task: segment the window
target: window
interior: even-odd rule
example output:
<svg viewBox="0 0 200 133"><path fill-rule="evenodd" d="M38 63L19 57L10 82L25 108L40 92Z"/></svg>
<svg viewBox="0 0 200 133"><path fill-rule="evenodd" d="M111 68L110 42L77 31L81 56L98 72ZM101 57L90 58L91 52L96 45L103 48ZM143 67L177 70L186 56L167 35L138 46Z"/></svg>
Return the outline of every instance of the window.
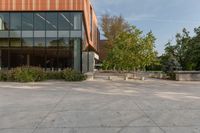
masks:
<svg viewBox="0 0 200 133"><path fill-rule="evenodd" d="M69 47L69 38L66 38L62 37L64 38L60 38L59 37L58 42L59 47Z"/></svg>
<svg viewBox="0 0 200 133"><path fill-rule="evenodd" d="M9 28L9 13L0 13L0 47L8 47L9 45L9 30L8 32Z"/></svg>
<svg viewBox="0 0 200 133"><path fill-rule="evenodd" d="M37 30L45 30L45 21L46 21L45 17L45 13L42 13L38 12L34 14L34 29Z"/></svg>
<svg viewBox="0 0 200 133"><path fill-rule="evenodd" d="M34 37L45 37L45 31L34 31Z"/></svg>
<svg viewBox="0 0 200 133"><path fill-rule="evenodd" d="M57 38L52 38L54 37L50 38L46 38L46 46L49 47L57 47L57 41L58 43Z"/></svg>
<svg viewBox="0 0 200 133"><path fill-rule="evenodd" d="M81 38L82 36L82 32L80 31L71 31L70 37L75 38Z"/></svg>
<svg viewBox="0 0 200 133"><path fill-rule="evenodd" d="M42 38L34 38L34 47L45 47L45 38L41 37Z"/></svg>
<svg viewBox="0 0 200 133"><path fill-rule="evenodd" d="M11 47L21 47L21 31L10 31L10 43Z"/></svg>
<svg viewBox="0 0 200 133"><path fill-rule="evenodd" d="M10 13L10 26L11 30L21 30L21 13Z"/></svg>
<svg viewBox="0 0 200 133"><path fill-rule="evenodd" d="M73 13L73 18L74 24L73 29L76 30L81 30L82 24L82 17L81 13Z"/></svg>
<svg viewBox="0 0 200 133"><path fill-rule="evenodd" d="M22 13L22 30L33 30L33 13Z"/></svg>
<svg viewBox="0 0 200 133"><path fill-rule="evenodd" d="M2 60L4 66L13 67L21 65L28 65L45 67L47 70L61 68L71 67L75 69L80 71L82 66L81 62L82 58L82 52L81 54L82 46L82 39L85 45L84 48L86 47L86 38L81 38L86 36L84 31L84 27L82 19L82 12L68 12L63 11L59 12L45 11L30 12L26 11L18 12L10 11L8 12L0 12L0 47L2 50L2 55L6 58Z"/></svg>
<svg viewBox="0 0 200 133"><path fill-rule="evenodd" d="M23 38L22 41L22 46L25 47L33 47L33 38Z"/></svg>
<svg viewBox="0 0 200 133"><path fill-rule="evenodd" d="M57 31L46 31L46 37L57 37Z"/></svg>
<svg viewBox="0 0 200 133"><path fill-rule="evenodd" d="M57 13L46 13L46 30L57 30Z"/></svg>
<svg viewBox="0 0 200 133"><path fill-rule="evenodd" d="M21 47L21 38L11 38L10 41L11 47Z"/></svg>
<svg viewBox="0 0 200 133"><path fill-rule="evenodd" d="M0 31L3 30L7 30L5 31L9 30L9 13L0 13Z"/></svg>
<svg viewBox="0 0 200 133"><path fill-rule="evenodd" d="M33 31L22 31L22 37L33 37ZM40 35L40 37L41 37L41 36Z"/></svg>
<svg viewBox="0 0 200 133"><path fill-rule="evenodd" d="M0 47L8 47L9 45L9 38L7 37L3 38L5 37L0 37ZM0 34L0 36L1 36L1 35Z"/></svg>
<svg viewBox="0 0 200 133"><path fill-rule="evenodd" d="M71 27L73 27L73 23L71 19L71 13L60 12L62 13L58 13L58 23L59 21L58 29L61 30L70 30Z"/></svg>

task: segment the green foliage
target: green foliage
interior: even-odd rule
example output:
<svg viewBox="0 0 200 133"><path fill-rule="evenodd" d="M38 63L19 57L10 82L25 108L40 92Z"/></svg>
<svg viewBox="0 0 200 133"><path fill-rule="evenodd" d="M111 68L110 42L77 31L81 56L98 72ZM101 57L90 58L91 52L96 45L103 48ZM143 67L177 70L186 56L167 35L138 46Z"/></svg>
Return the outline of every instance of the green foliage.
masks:
<svg viewBox="0 0 200 133"><path fill-rule="evenodd" d="M156 53L154 49L154 46L155 38L152 33L153 32L149 32L146 36L143 37L142 35L142 31L133 26L132 26L129 31L125 31L120 33L116 39L115 39L113 47L110 51L107 58L103 63L103 68L105 69L124 70L129 70L127 71L134 70L143 69L147 66L151 65L151 64L155 63L156 59Z"/></svg>
<svg viewBox="0 0 200 133"><path fill-rule="evenodd" d="M0 81L7 81L8 79L8 71L0 71Z"/></svg>
<svg viewBox="0 0 200 133"><path fill-rule="evenodd" d="M128 30L130 25L125 20L122 16L110 16L109 14L105 14L103 15L102 16L101 23L101 27L104 33L104 37L107 39L107 43L106 48L108 49L112 49L115 40L120 33Z"/></svg>
<svg viewBox="0 0 200 133"><path fill-rule="evenodd" d="M169 72L168 71L167 76L169 76L169 79L172 80L176 80L176 74L173 72Z"/></svg>
<svg viewBox="0 0 200 133"><path fill-rule="evenodd" d="M82 81L86 79L86 76L83 74L79 72L72 69L68 68L62 71L58 72L46 72L41 68L37 67L33 67L23 66L22 67L18 67L7 71L0 71L0 81L7 81L24 82L36 82L46 80L58 80L75 81Z"/></svg>
<svg viewBox="0 0 200 133"><path fill-rule="evenodd" d="M165 52L162 56L161 65L162 63L163 68L169 68L164 71L171 71L172 66L175 70L200 70L200 27L194 29L195 35L194 37L190 36L189 32L184 28L182 32L183 33L178 33L176 36L176 42L174 45L169 42L166 45ZM171 65L171 67L168 66ZM175 63L172 63L173 62Z"/></svg>
<svg viewBox="0 0 200 133"><path fill-rule="evenodd" d="M24 67L19 67L15 68L10 71L12 79L11 77L11 80L18 82L34 82L41 81L45 79L45 73L41 68L37 67L33 67L23 66Z"/></svg>
<svg viewBox="0 0 200 133"><path fill-rule="evenodd" d="M46 79L51 80L62 80L63 78L63 72L62 71L58 72L57 71L53 72L49 71L51 72L46 72Z"/></svg>
<svg viewBox="0 0 200 133"><path fill-rule="evenodd" d="M64 70L63 73L63 78L67 81L82 81L86 79L86 76L83 74L72 69L68 68Z"/></svg>

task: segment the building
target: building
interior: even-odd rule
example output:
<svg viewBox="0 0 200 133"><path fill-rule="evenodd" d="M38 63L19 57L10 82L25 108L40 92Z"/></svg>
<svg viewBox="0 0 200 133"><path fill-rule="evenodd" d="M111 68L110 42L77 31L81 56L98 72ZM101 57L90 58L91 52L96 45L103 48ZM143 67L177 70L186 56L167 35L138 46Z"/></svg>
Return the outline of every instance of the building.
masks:
<svg viewBox="0 0 200 133"><path fill-rule="evenodd" d="M47 70L58 70L63 69L69 67L82 72L92 71L94 67L95 61L98 60L98 53L99 33L97 23L97 18L89 0L0 0L0 63L1 69L13 68L19 66L25 65L32 66L39 66L44 68Z"/></svg>
<svg viewBox="0 0 200 133"><path fill-rule="evenodd" d="M99 61L102 62L107 58L108 54L108 48L106 46L107 40L100 40L99 47Z"/></svg>

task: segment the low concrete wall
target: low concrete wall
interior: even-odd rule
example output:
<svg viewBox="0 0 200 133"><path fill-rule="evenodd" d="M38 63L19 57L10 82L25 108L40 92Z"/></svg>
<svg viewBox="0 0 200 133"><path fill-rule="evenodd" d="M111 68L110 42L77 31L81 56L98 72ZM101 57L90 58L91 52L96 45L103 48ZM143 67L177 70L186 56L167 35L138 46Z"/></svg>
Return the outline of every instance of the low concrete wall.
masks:
<svg viewBox="0 0 200 133"><path fill-rule="evenodd" d="M136 77L141 78L141 77L150 78L159 78L163 79L161 78L166 78L167 75L164 73L160 71L155 71L155 72L153 71L149 72L143 71L139 71L133 72L135 71L129 72L122 72L120 73L116 71L106 70L100 70L96 72L96 74L107 75L105 76L109 75L108 76L116 75L114 76L119 75L121 76L124 75L130 78L138 78Z"/></svg>
<svg viewBox="0 0 200 133"><path fill-rule="evenodd" d="M177 82L178 81L200 81L200 71L178 71L176 72L175 73Z"/></svg>

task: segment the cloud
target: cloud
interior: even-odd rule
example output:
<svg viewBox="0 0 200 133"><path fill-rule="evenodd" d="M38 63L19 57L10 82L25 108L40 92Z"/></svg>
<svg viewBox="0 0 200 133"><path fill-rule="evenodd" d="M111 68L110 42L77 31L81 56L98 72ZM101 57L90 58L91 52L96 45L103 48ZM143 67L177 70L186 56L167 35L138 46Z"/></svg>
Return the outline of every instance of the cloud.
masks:
<svg viewBox="0 0 200 133"><path fill-rule="evenodd" d="M121 15L129 22L135 25L141 29L141 30L146 31L152 30L156 35L157 41L157 45L158 49L162 52L164 47L164 43L162 42L166 42L173 36L178 32L182 30L182 28L186 27L189 31L193 31L194 27L198 27L200 24L200 16L199 14L200 10L199 6L200 4L200 0L91 0L96 11L98 18L101 19L101 15L105 13L108 13L112 15Z"/></svg>
<svg viewBox="0 0 200 133"><path fill-rule="evenodd" d="M156 15L154 14L137 14L139 15L133 14L135 15L130 15L130 17L126 17L125 16L126 20L131 21L133 20L138 21L148 20L149 19L156 18Z"/></svg>

